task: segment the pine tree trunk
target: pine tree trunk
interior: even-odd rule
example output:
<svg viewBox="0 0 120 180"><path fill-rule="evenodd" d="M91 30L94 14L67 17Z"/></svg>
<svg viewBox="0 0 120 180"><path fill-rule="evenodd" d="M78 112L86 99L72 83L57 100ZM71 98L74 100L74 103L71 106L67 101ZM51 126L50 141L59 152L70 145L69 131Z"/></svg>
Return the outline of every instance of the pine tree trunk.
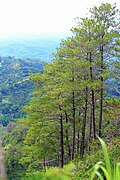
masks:
<svg viewBox="0 0 120 180"><path fill-rule="evenodd" d="M94 140L95 138L95 102L94 98L95 100L94 95L94 91L92 87L91 94L92 104L91 109L92 107L92 136ZM90 54L89 58L90 62L90 74L91 80L93 83L93 74L92 61L92 56L90 51L89 55Z"/></svg>
<svg viewBox="0 0 120 180"><path fill-rule="evenodd" d="M94 99L94 90L92 88L92 136L94 140L95 138L95 105L94 102L95 104Z"/></svg>
<svg viewBox="0 0 120 180"><path fill-rule="evenodd" d="M77 137L77 154L79 154L80 148L80 130L78 130ZM79 112L79 118L80 116L80 110ZM80 117L79 119L79 125L80 123Z"/></svg>
<svg viewBox="0 0 120 180"><path fill-rule="evenodd" d="M63 168L64 164L64 151L63 138L63 120L62 115L61 108L59 108L60 110L59 116L60 124L60 143L61 153L60 158L61 164L61 168Z"/></svg>
<svg viewBox="0 0 120 180"><path fill-rule="evenodd" d="M45 156L43 162L44 170L46 173L46 161Z"/></svg>
<svg viewBox="0 0 120 180"><path fill-rule="evenodd" d="M102 128L102 118L103 104L103 77L101 76L100 79L101 79L100 92L100 109L99 122L99 133L98 134L100 138L102 134L101 130ZM101 55L101 74L103 73L103 44L100 49Z"/></svg>
<svg viewBox="0 0 120 180"><path fill-rule="evenodd" d="M72 121L73 129L73 133L72 138L73 136L72 147L72 161L74 158L75 144L75 104L74 97L75 99L74 94L74 90L73 92L73 114Z"/></svg>
<svg viewBox="0 0 120 180"><path fill-rule="evenodd" d="M85 102L84 115L82 125L82 137L81 142L80 155L83 156L84 155L85 145L85 135L86 125L87 111L88 95L88 92L86 91L88 91L86 87L85 91L86 97L85 98Z"/></svg>
<svg viewBox="0 0 120 180"><path fill-rule="evenodd" d="M66 129L66 138L68 151L68 156L69 162L71 159L71 150L69 142L69 138L68 131L68 126ZM66 125L68 124L68 119L67 112L65 111Z"/></svg>
<svg viewBox="0 0 120 180"><path fill-rule="evenodd" d="M58 151L57 158L57 165L59 168L60 160L60 154L59 156L60 153Z"/></svg>
<svg viewBox="0 0 120 180"><path fill-rule="evenodd" d="M80 142L80 133L78 131L77 138L77 153L79 154Z"/></svg>
<svg viewBox="0 0 120 180"><path fill-rule="evenodd" d="M99 134L98 132L99 136L100 138L102 134L101 129L102 131L102 117L103 103L103 78L101 78L101 82L100 95L100 110L99 123Z"/></svg>
<svg viewBox="0 0 120 180"><path fill-rule="evenodd" d="M90 154L91 148L90 148L92 140L92 115L93 117L92 107L91 110L90 120L89 131L89 139L88 152L89 156Z"/></svg>

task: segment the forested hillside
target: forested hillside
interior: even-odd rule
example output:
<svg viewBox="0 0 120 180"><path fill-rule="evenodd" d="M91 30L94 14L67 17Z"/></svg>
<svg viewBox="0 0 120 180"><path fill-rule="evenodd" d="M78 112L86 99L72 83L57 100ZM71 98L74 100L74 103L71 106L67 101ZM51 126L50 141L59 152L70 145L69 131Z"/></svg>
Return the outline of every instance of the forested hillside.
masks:
<svg viewBox="0 0 120 180"><path fill-rule="evenodd" d="M30 74L36 73L39 72L43 73L43 67L45 63L44 63L39 60L33 59L18 59L8 56L10 57L0 57L0 123L4 124L2 125L6 125L11 121L16 121L17 119L25 116L25 114L23 110L23 106L27 104L29 104L28 103L32 96L33 90L33 84L29 79Z"/></svg>
<svg viewBox="0 0 120 180"><path fill-rule="evenodd" d="M52 62L46 65L43 73L35 73L29 77L35 86L34 94L28 105L24 106L24 110L27 116L18 120L17 123L9 124L6 128L2 128L1 132L3 140L3 146L5 150L5 165L9 180L30 179L38 178L39 179L88 180L91 175L91 180L97 179L118 180L120 179L120 167L115 165L120 161L120 38L120 26L119 21L120 13L116 6L105 3L98 7L94 6L90 11L90 16L85 18L78 18L77 21L76 27L71 29L73 35L61 41L60 45L54 54ZM102 153L100 144L98 140L98 136L102 138L106 143L110 157L110 162L108 162L107 152L106 148L103 149L105 153L107 161L104 158ZM103 148L105 146L100 138ZM14 68L19 66L14 64ZM94 169L92 167L97 163Z"/></svg>

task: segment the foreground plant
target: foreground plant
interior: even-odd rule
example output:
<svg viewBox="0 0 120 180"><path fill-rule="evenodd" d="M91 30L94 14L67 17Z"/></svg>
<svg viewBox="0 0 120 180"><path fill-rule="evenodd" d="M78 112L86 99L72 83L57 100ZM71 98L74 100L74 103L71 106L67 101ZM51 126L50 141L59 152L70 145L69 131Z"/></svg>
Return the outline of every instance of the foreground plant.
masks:
<svg viewBox="0 0 120 180"><path fill-rule="evenodd" d="M110 161L109 156L105 142L100 138L98 137L99 140L102 146L102 148L104 156L104 163L101 161L100 161L97 163L96 164L94 167L93 172L92 172L90 180L96 179L94 178L97 177L98 177L99 180L105 180L103 179L110 180L120 180L120 163L118 163L115 165L113 166L115 167L112 166Z"/></svg>

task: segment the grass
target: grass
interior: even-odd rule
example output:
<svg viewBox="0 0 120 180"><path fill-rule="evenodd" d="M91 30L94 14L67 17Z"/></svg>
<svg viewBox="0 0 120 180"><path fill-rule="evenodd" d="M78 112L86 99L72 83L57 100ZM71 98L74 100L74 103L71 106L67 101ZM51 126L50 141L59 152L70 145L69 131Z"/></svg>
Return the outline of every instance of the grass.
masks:
<svg viewBox="0 0 120 180"><path fill-rule="evenodd" d="M105 180L103 179L110 180L120 180L120 163L118 163L113 166L111 164L107 148L105 143L102 139L98 137L99 140L102 146L103 153L104 157L104 162L100 161L97 163L95 165L93 169L93 171L91 175L90 180L95 180L97 178L99 180Z"/></svg>
<svg viewBox="0 0 120 180"><path fill-rule="evenodd" d="M70 163L66 165L65 165L63 169L58 167L56 167L46 168L46 172L45 173L43 172L42 174L42 172L37 175L37 174L31 177L25 178L25 180L71 180L74 175L73 176L73 171L75 167L74 163L70 162L72 163Z"/></svg>

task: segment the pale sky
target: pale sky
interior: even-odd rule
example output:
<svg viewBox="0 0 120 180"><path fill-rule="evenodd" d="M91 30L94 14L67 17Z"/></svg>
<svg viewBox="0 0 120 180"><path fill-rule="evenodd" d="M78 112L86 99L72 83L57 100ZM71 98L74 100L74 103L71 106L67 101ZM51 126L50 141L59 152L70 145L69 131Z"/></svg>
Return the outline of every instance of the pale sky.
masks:
<svg viewBox="0 0 120 180"><path fill-rule="evenodd" d="M75 22L74 18L77 17L85 17L85 16L88 11L87 9L88 9L94 5L100 5L101 3L105 3L107 2L112 4L116 3L120 10L120 0L0 0L0 34L4 34L25 33L50 33L69 32L69 29L73 27L75 25L74 21Z"/></svg>

